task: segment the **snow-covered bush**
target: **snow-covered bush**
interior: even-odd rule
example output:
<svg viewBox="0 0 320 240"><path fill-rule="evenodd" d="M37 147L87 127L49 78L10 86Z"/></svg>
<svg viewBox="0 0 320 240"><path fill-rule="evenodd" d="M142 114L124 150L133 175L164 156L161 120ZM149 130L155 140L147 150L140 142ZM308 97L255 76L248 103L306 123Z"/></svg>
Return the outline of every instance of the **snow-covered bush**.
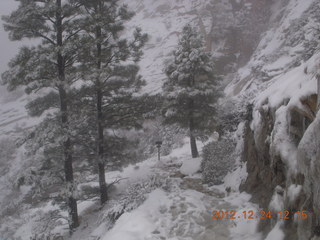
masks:
<svg viewBox="0 0 320 240"><path fill-rule="evenodd" d="M203 157L201 165L202 174L204 182L210 184L221 184L224 178L233 165L235 160L234 157L235 144L233 140L229 139L222 139L216 142L211 142L205 146L204 145L203 152Z"/></svg>
<svg viewBox="0 0 320 240"><path fill-rule="evenodd" d="M49 211L49 212L40 210L37 214L37 216L34 224L32 228L33 235L30 238L30 240L62 240L64 239L61 233L53 233L55 229L59 229L61 231L62 228L67 228L67 219L60 214L62 213L58 210Z"/></svg>
<svg viewBox="0 0 320 240"><path fill-rule="evenodd" d="M161 187L165 185L165 179L161 178L161 176L155 175L147 180L136 183L130 186L120 200L114 201L111 208L104 214L103 221L107 221L111 227L113 224L123 213L131 211L135 209L141 205L146 199L146 195L156 189Z"/></svg>
<svg viewBox="0 0 320 240"><path fill-rule="evenodd" d="M99 186L93 186L89 184L90 185L80 185L79 193L80 199L91 199L99 195Z"/></svg>
<svg viewBox="0 0 320 240"><path fill-rule="evenodd" d="M61 236L54 234L37 234L35 235L31 237L30 236L30 240L61 240L65 239Z"/></svg>
<svg viewBox="0 0 320 240"><path fill-rule="evenodd" d="M246 119L252 115L252 106L248 101L248 100L243 97L239 102L236 101L232 99L228 99L221 103L219 106L217 114L218 118L218 127L217 131L222 135L228 135L231 133L236 131L238 127L239 123ZM241 104L238 103L241 102Z"/></svg>
<svg viewBox="0 0 320 240"><path fill-rule="evenodd" d="M161 152L161 156L165 156L171 153L172 149L180 147L183 145L183 139L185 135L185 130L181 129L178 125L167 125L161 124L163 118L159 117L157 119L146 121L144 125L144 130L140 133L139 137L140 137L139 145L137 149L139 152L139 156L141 156L141 159L146 159L152 156L156 155L158 150L155 143L160 140L162 141Z"/></svg>
<svg viewBox="0 0 320 240"><path fill-rule="evenodd" d="M0 171L1 175L4 175L7 171L9 169L7 169L12 161L11 161L16 150L16 146L13 140L5 138L7 139L1 139L0 142Z"/></svg>

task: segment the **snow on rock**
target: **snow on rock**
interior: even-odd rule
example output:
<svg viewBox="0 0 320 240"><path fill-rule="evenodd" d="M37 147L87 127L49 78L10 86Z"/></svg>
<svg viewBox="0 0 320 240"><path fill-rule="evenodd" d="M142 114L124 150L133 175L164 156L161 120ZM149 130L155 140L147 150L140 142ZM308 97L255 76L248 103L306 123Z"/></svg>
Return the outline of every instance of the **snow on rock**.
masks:
<svg viewBox="0 0 320 240"><path fill-rule="evenodd" d="M263 104L268 103L270 107L275 108L279 107L286 99L290 99L289 106L293 106L299 104L300 99L310 95L316 93L316 80L313 74L306 74L304 70L310 66L308 65L312 66L316 58L317 57L312 57L308 62L281 75L272 80L273 84L266 90L257 97L257 107L261 107Z"/></svg>
<svg viewBox="0 0 320 240"><path fill-rule="evenodd" d="M233 226L230 230L230 239L235 240L262 240L262 236L260 232L259 234L258 227L259 219L243 219L241 216L233 220ZM236 192L225 198L225 201L233 205L238 217L243 215L241 215L245 210L247 213L252 210L255 214L259 212L258 206L250 202L251 195L244 192L240 193Z"/></svg>
<svg viewBox="0 0 320 240"><path fill-rule="evenodd" d="M287 191L287 196L289 200L290 201L292 202L296 200L296 199L299 195L302 189L302 185L299 185L293 184L291 185L290 185Z"/></svg>
<svg viewBox="0 0 320 240"><path fill-rule="evenodd" d="M232 240L260 240L262 239L261 234L257 231L259 221L254 219L246 220L241 219L241 220L235 222L237 222L234 228L231 229L232 232L231 237L232 235ZM250 208L251 209L243 209L240 211L252 211L257 212L257 211Z"/></svg>
<svg viewBox="0 0 320 240"><path fill-rule="evenodd" d="M246 163L242 163L232 172L228 173L224 179L224 186L225 184L226 188L230 188L231 191L239 191L239 188L242 183L246 180L248 174L247 172Z"/></svg>
<svg viewBox="0 0 320 240"><path fill-rule="evenodd" d="M227 174L224 178L224 184L225 188L230 188L230 191L235 191L233 192L239 191L240 185L246 181L248 175L247 168L247 163L241 161L241 156L243 152L244 148L244 138L245 124L246 123L242 122L238 125L237 131L235 133L235 138L234 136L236 143L235 156L236 156L235 163L235 169Z"/></svg>
<svg viewBox="0 0 320 240"><path fill-rule="evenodd" d="M260 178L262 183L271 187L274 192L268 190L271 201L266 203L266 207L275 212L286 210L298 204L298 209L305 206L298 202L305 197L313 206L313 211L317 212L320 208L319 201L319 187L313 184L319 181L319 135L319 131L314 126L319 126L319 112L316 118L315 100L317 92L317 82L315 76L319 68L320 52L309 47L310 41L315 38L315 33L309 29L316 28L315 23L319 16L317 11L318 1L309 0L305 1L289 0L285 2L275 1L272 16L268 31L263 34L261 40L248 64L238 71L238 75L227 88L227 93L240 101L245 100L247 104L253 104L252 119L247 119L250 123L250 132L254 137L254 153L249 156L251 166L254 171L249 172L249 177ZM309 234L311 230L306 228L307 224L289 225L285 227L291 230L299 238ZM285 234L281 229L281 223L278 222L266 239L284 239ZM255 198L260 196L252 191ZM308 56L304 55L307 51L311 52ZM311 224L317 224L318 220Z"/></svg>
<svg viewBox="0 0 320 240"><path fill-rule="evenodd" d="M290 167L290 171L296 168L296 147L290 137L289 131L288 120L288 108L284 106L281 106L276 112L276 114L274 128L271 135L272 140L271 141L270 147L272 150L272 154L275 155L280 155L282 160Z"/></svg>
<svg viewBox="0 0 320 240"><path fill-rule="evenodd" d="M320 212L320 185L318 184L320 181L320 174L319 176L320 168L320 161L319 163L320 155L320 110L318 113L314 121L310 125L307 129L304 135L299 144L298 149L298 155L299 159L298 164L298 168L299 172L305 176L305 180L303 186L303 191L307 196L308 198L313 200L313 206L314 212Z"/></svg>
<svg viewBox="0 0 320 240"><path fill-rule="evenodd" d="M316 53L304 62L303 53L309 50L306 46L311 38L311 29L316 28L315 17L312 11L312 7L315 6L317 1L313 0L300 1L298 0L290 0L285 3L282 1L274 1L271 8L271 17L268 30L263 35L250 61L238 71L237 76L226 88L226 92L230 97L239 94L252 100L255 98L256 105L263 106L268 100L271 107L277 107L282 104L284 99L289 99L292 97L299 98L315 91L315 80L313 71L315 63L319 57L319 53Z"/></svg>
<svg viewBox="0 0 320 240"><path fill-rule="evenodd" d="M265 240L283 240L285 236L283 232L280 227L281 227L282 223L280 222L279 221L268 235Z"/></svg>
<svg viewBox="0 0 320 240"><path fill-rule="evenodd" d="M269 209L272 211L276 212L283 211L284 207L284 200L282 194L283 196L283 191L282 187L278 186L275 189L274 193L272 197L271 201L269 205Z"/></svg>
<svg viewBox="0 0 320 240"><path fill-rule="evenodd" d="M180 171L182 174L191 176L196 173L200 170L201 162L201 158L190 158L185 160L184 159L182 166L180 167Z"/></svg>

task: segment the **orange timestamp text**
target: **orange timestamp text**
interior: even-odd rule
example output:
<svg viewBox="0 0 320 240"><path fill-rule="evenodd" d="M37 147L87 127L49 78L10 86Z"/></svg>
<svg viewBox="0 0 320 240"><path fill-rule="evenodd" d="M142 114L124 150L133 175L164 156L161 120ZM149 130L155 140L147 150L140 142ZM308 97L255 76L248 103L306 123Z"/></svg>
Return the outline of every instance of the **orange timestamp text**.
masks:
<svg viewBox="0 0 320 240"><path fill-rule="evenodd" d="M242 211L236 211L232 210L228 211L224 210L214 210L216 211L212 211L212 219L259 219L263 220L266 219L270 219L276 214L275 213L271 213L271 211L262 211L264 210L256 211L252 210L246 211L248 210ZM307 219L308 217L308 212L306 211L280 211L276 213L277 216L276 217L280 219L285 219L285 220L297 218L298 219Z"/></svg>

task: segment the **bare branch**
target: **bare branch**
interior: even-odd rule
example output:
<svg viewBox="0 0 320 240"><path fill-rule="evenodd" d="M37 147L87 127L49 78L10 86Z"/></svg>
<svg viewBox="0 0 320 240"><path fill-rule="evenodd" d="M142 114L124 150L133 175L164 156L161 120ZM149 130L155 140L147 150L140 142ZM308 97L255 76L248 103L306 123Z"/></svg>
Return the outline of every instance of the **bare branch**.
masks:
<svg viewBox="0 0 320 240"><path fill-rule="evenodd" d="M123 180L130 179L128 178L121 178L117 179L111 183L109 185L108 183L107 189L111 187L111 186L116 184Z"/></svg>

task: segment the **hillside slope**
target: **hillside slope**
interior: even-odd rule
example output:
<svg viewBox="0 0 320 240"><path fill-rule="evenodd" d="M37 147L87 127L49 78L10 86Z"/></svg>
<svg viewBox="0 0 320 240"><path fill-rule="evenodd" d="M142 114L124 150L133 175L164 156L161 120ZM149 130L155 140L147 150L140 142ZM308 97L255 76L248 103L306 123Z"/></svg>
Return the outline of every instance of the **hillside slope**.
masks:
<svg viewBox="0 0 320 240"><path fill-rule="evenodd" d="M138 238L159 239L166 237L170 239L179 239L178 234L182 233L185 239L194 239L200 229L209 228L204 239L217 230L221 239L291 239L295 240L314 239L320 234L320 193L319 189L320 155L320 117L317 106L317 86L316 75L320 68L319 37L315 29L320 27L320 4L318 0L189 0L169 1L141 0L137 1L121 0L137 13L128 24L123 36L130 35L132 27L138 26L150 36L141 61L141 74L147 83L142 92L153 94L161 92L162 81L165 77L163 70L164 66L176 44L183 26L190 22L198 27L204 36L207 50L212 52L215 57L217 73L222 75L224 79L226 97L221 103L232 102L232 108L224 110L247 112L238 129L243 137L243 147L242 158L235 173L241 172L241 177L247 176L243 171L245 165L248 175L245 182L240 186L240 190L253 194L251 200L257 204L246 203L250 198L248 194L235 192L228 198L212 196L203 188L195 194L195 190L181 187L184 181L201 181L183 179L178 176L169 176L176 191L157 187L147 194L147 201L131 214L124 214L112 230L108 231L96 205L98 199L80 202L79 210L88 225L74 235L74 239L82 236L124 238L127 234L136 233ZM0 178L0 196L1 216L11 217L0 219L2 224L0 231L10 236L16 230L16 236L31 236L33 232L42 231L35 225L48 217L46 213L56 211L58 207L50 202L41 202L37 208L31 209L29 205L33 198L28 198L28 187L16 188L19 174L24 171L26 166L23 147L12 152L12 142L23 135L24 131L36 125L41 119L28 117L24 107L31 96L27 96L20 90L10 94L1 89L0 130L1 146L8 154L1 155L0 164L2 176ZM231 222L224 222L219 225L208 224L208 214L203 214L212 204L226 210L231 207L234 195L240 202L235 208L241 210L251 208L269 210L276 216L278 211L290 211L290 220L276 219L249 223L253 230L248 232L244 231L247 226L238 221L236 225L230 226ZM184 152L179 152L180 156L168 156L164 165L159 166L153 158L137 166L152 165L152 171L164 176L168 172L178 170L178 165L185 159ZM136 229L137 225L130 225L138 217L148 229L148 236L143 235L144 229ZM294 219L294 213L304 210L308 212L308 219ZM221 192L235 183L226 181L225 185L216 188ZM97 186L97 181L91 176L86 176L90 180L89 187ZM64 224L55 230L66 233L66 221L60 219ZM186 231L185 225L194 226L195 232ZM134 172L134 166L129 166L130 171ZM167 202L162 206L160 200ZM167 218L170 224L163 221ZM127 176L119 173L122 178Z"/></svg>

